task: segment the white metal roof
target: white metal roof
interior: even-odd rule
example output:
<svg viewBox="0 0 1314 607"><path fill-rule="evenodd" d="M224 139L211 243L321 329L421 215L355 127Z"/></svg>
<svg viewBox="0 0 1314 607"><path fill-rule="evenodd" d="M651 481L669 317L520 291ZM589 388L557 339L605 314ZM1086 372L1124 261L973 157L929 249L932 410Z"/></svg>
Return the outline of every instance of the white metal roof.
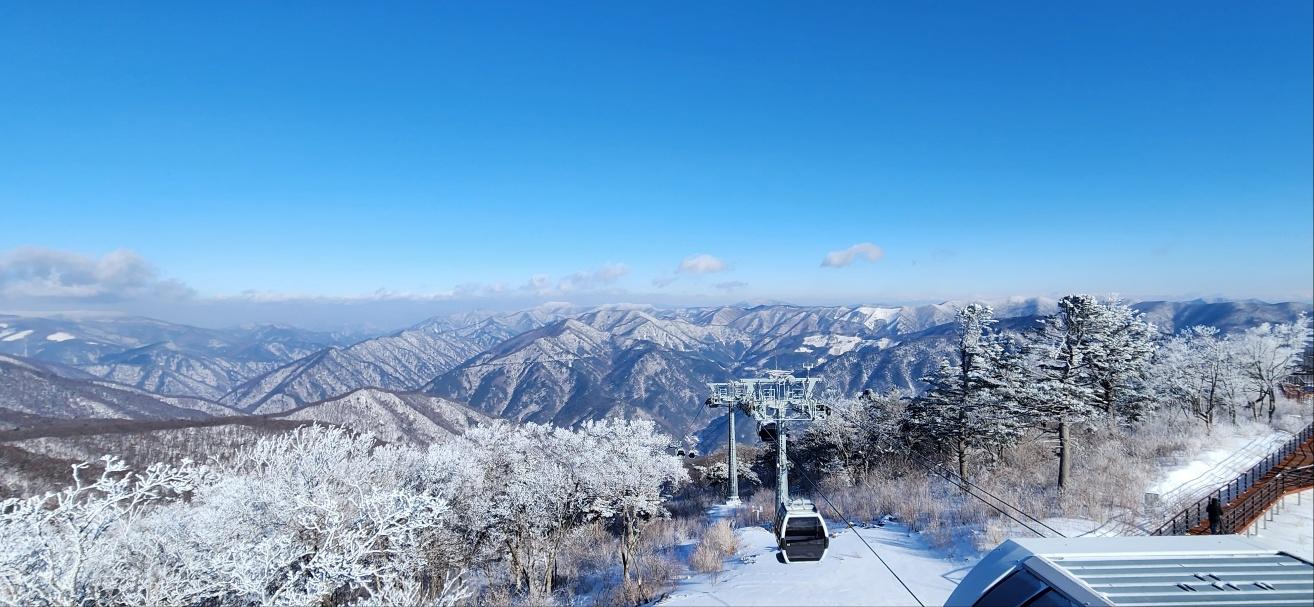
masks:
<svg viewBox="0 0 1314 607"><path fill-rule="evenodd" d="M948 600L947 605L972 605L994 585L1013 572L1023 568L1079 605L1153 606L1212 605L1314 605L1314 563L1257 544L1239 536L1216 536L1029 538L1006 541L984 558L965 578Z"/></svg>

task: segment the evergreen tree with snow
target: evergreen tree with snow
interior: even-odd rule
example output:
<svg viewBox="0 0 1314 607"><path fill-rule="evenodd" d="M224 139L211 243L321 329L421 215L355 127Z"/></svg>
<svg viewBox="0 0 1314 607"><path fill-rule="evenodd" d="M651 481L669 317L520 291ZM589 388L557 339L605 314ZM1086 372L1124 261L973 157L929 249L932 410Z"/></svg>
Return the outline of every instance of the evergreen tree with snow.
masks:
<svg viewBox="0 0 1314 607"><path fill-rule="evenodd" d="M1157 331L1154 326L1143 319L1142 315L1121 301L1115 300L1091 309L1095 316L1089 341L1090 347L1086 349L1091 376L1095 383L1095 395L1110 426L1116 424L1119 419L1134 421L1142 418L1155 404L1148 390L1147 377L1150 362L1155 352Z"/></svg>
<svg viewBox="0 0 1314 607"><path fill-rule="evenodd" d="M993 331L993 311L989 306L972 303L958 312L957 361L942 360L935 374L924 379L929 385L928 391L908 406L905 420L906 430L916 443L950 453L956 461L959 477L968 479L968 462L974 452L996 448L1012 443L1024 428L1024 418L1013 397L1010 368L1013 359L1006 350L1003 338Z"/></svg>
<svg viewBox="0 0 1314 607"><path fill-rule="evenodd" d="M1069 295L1058 300L1058 314L1041 319L1037 328L1025 334L1031 381L1018 391L1019 398L1058 439L1057 455L1059 459L1058 488L1063 489L1070 478L1073 444L1071 434L1072 426L1101 414L1096 388L1099 384L1099 370L1096 364L1102 358L1101 341L1107 334L1107 312L1094 296L1087 295Z"/></svg>

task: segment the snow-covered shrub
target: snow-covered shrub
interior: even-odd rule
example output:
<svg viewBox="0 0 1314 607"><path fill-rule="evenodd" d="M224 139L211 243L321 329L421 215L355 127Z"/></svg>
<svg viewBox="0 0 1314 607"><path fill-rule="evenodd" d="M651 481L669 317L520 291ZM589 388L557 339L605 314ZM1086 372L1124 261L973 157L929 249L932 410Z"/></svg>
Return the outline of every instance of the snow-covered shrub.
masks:
<svg viewBox="0 0 1314 607"><path fill-rule="evenodd" d="M462 567L489 570L490 584L505 584L532 601L544 600L560 589L562 548L574 530L597 522L616 530L621 539L618 552L623 578L629 578L639 559L638 542L648 522L666 516L664 503L675 488L687 480L681 458L665 452L670 438L659 433L651 421L614 420L583 423L576 431L532 424L518 425L499 423L469 430L462 441L431 447L418 473L426 486L443 488L452 511L452 541L442 559Z"/></svg>
<svg viewBox="0 0 1314 607"><path fill-rule="evenodd" d="M105 460L105 471L95 483L84 483L75 467L74 486L60 493L23 500L6 500L0 515L0 602L41 605L92 604L321 604L382 603L404 598L410 603L449 605L464 594L459 577L427 568L424 548L432 532L446 524L447 503L416 484L409 471L420 461L417 452L376 445L372 438L324 428L306 428L258 441L228 463L212 467L153 465L143 473L133 473L112 457Z"/></svg>
<svg viewBox="0 0 1314 607"><path fill-rule="evenodd" d="M973 537L973 545L980 552L984 553L994 549L1014 534L1014 528L1009 525L1007 519L997 518L991 518L985 524L981 531Z"/></svg>
<svg viewBox="0 0 1314 607"><path fill-rule="evenodd" d="M673 514L670 518L659 519L649 523L641 540L642 545L656 549L680 546L698 539L702 535L705 525L706 508L696 512L689 512L682 516Z"/></svg>
<svg viewBox="0 0 1314 607"><path fill-rule="evenodd" d="M155 465L140 473L131 472L121 460L108 456L102 459L102 473L89 483L83 476L89 464L73 466L73 485L62 491L24 499L0 500L0 602L18 605L66 605L105 602L132 602L189 597L183 593L164 595L175 588L150 577L124 587L118 584L116 568L122 556L114 549L117 537L136 523L153 503L179 500L183 494L196 488L206 471L186 461L180 466Z"/></svg>
<svg viewBox="0 0 1314 607"><path fill-rule="evenodd" d="M629 605L643 605L655 602L665 590L671 587L683 569L683 565L667 552L655 550L648 547L640 547L630 580L623 579L610 587L602 589L595 595L594 604L622 606Z"/></svg>
<svg viewBox="0 0 1314 607"><path fill-rule="evenodd" d="M700 542L692 553L690 560L690 565L697 572L715 574L719 574L724 568L724 562L726 557L716 547L704 542Z"/></svg>
<svg viewBox="0 0 1314 607"><path fill-rule="evenodd" d="M616 562L618 558L619 542L601 523L594 522L578 527L566 534L556 560L556 576L559 581L563 604L572 604L571 597L595 594L598 589L610 586L616 577Z"/></svg>
<svg viewBox="0 0 1314 607"><path fill-rule="evenodd" d="M764 526L773 523L776 511L776 505L774 492L770 490L759 490L743 500L743 504L734 511L734 522L736 527Z"/></svg>
<svg viewBox="0 0 1314 607"><path fill-rule="evenodd" d="M699 545L706 545L722 554L726 558L732 557L739 549L738 539L729 521L722 519L708 527L701 540Z"/></svg>

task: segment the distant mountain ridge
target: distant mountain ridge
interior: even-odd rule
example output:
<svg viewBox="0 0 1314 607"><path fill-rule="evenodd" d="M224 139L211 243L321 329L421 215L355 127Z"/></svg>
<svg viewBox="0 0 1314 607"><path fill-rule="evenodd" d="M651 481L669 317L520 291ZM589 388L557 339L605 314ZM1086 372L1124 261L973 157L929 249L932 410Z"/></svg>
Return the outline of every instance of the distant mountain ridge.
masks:
<svg viewBox="0 0 1314 607"><path fill-rule="evenodd" d="M362 339L277 326L251 326L225 330L201 329L146 319L71 320L0 316L0 353L16 355L0 372L9 374L16 361L27 361L58 383L104 381L137 405L105 410L120 415L192 414L187 411L299 415L308 405L334 401L362 390L374 390L334 405L336 409L359 407L397 420L419 397L468 406L483 415L567 425L609 415L652 418L679 435L707 423L700 406L706 383L776 368L811 372L842 393L855 393L865 388L919 388L920 380L947 351L950 326L962 301L913 306L803 306L780 304L670 308L628 304L588 307L556 305L515 312L472 312L432 318L389 334ZM1134 306L1165 332L1200 323L1233 331L1262 322L1290 322L1311 306L1295 302L1140 302ZM992 302L1005 327L1033 326L1036 316L1054 313L1056 301L1043 298L1017 298ZM142 404L140 395L151 395L160 406ZM72 405L68 416L92 412ZM384 396L419 392L420 396Z"/></svg>
<svg viewBox="0 0 1314 607"><path fill-rule="evenodd" d="M90 418L113 419L199 419L221 412L221 408L200 399L159 396L91 378L76 378L41 363L0 354L0 425L23 426L45 419L67 419Z"/></svg>
<svg viewBox="0 0 1314 607"><path fill-rule="evenodd" d="M137 317L79 320L0 316L0 353L73 366L97 376L159 394L217 399L234 390L240 383L271 371L283 364L308 356L329 346L350 343L352 336L309 331L285 326L269 325L249 326L218 330L200 328Z"/></svg>

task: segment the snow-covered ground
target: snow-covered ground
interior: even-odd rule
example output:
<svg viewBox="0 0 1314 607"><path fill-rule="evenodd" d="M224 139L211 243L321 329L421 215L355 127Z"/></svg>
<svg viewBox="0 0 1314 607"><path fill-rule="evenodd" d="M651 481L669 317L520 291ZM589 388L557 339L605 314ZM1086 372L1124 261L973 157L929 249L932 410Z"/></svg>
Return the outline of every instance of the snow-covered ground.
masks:
<svg viewBox="0 0 1314 607"><path fill-rule="evenodd" d="M916 605L908 593L853 532L843 526L843 522L827 521L836 533L826 557L822 562L785 564L778 561L774 534L761 527L740 528L737 532L741 546L738 556L726 563L728 569L715 579L707 575L695 575L679 583L669 596L656 604L668 607L708 606L831 605L880 605L897 606ZM859 533L911 589L924 605L941 605L978 558L951 558L932 549L919 536L900 524L892 522L883 527L859 529Z"/></svg>
<svg viewBox="0 0 1314 607"><path fill-rule="evenodd" d="M741 605L750 606L787 605L915 605L911 597L855 534L838 521L826 521L835 535L825 559L819 563L785 564L777 560L774 534L760 526L736 530L741 546L738 556L726 562L726 570L717 576L694 574L685 577L657 606L672 607ZM1211 439L1212 448L1179 465L1166 468L1149 490L1174 499L1186 499L1232 480L1291 437L1286 433L1253 427L1219 432ZM867 527L857 530L925 605L941 605L981 556L952 556L929 546L921 537L900 523L892 522L883 527ZM1314 492L1304 492L1298 505L1296 496L1289 496L1281 513L1259 531L1258 539L1307 558L1314 558ZM1043 523L1069 537L1126 535L1144 533L1118 519L1102 524L1081 518L1046 518ZM714 519L730 515L729 510L719 506L708 513ZM1029 535L1018 526L1018 534Z"/></svg>
<svg viewBox="0 0 1314 607"><path fill-rule="evenodd" d="M1275 549L1281 550L1308 560L1314 561L1314 490L1306 490L1300 493L1287 496L1271 510L1273 521L1257 522L1253 528L1256 540Z"/></svg>
<svg viewBox="0 0 1314 607"><path fill-rule="evenodd" d="M1066 537L1103 537L1135 534L1135 529L1117 520L1113 520L1103 523L1089 519L1069 517L1061 518L1056 517L1041 519L1049 529L1057 531ZM1019 536L1023 534L1019 530Z"/></svg>
<svg viewBox="0 0 1314 607"><path fill-rule="evenodd" d="M1268 429L1260 434L1248 428L1237 431L1227 427L1220 427L1210 439L1214 447L1195 456L1190 462L1167 469L1157 482L1146 491L1159 494L1162 507L1170 510L1182 504L1193 502L1218 487L1231 481L1257 463L1290 438L1288 433Z"/></svg>
<svg viewBox="0 0 1314 607"><path fill-rule="evenodd" d="M2 340L7 342L24 339L33 333L33 330L25 330L11 333L5 332L7 333Z"/></svg>

